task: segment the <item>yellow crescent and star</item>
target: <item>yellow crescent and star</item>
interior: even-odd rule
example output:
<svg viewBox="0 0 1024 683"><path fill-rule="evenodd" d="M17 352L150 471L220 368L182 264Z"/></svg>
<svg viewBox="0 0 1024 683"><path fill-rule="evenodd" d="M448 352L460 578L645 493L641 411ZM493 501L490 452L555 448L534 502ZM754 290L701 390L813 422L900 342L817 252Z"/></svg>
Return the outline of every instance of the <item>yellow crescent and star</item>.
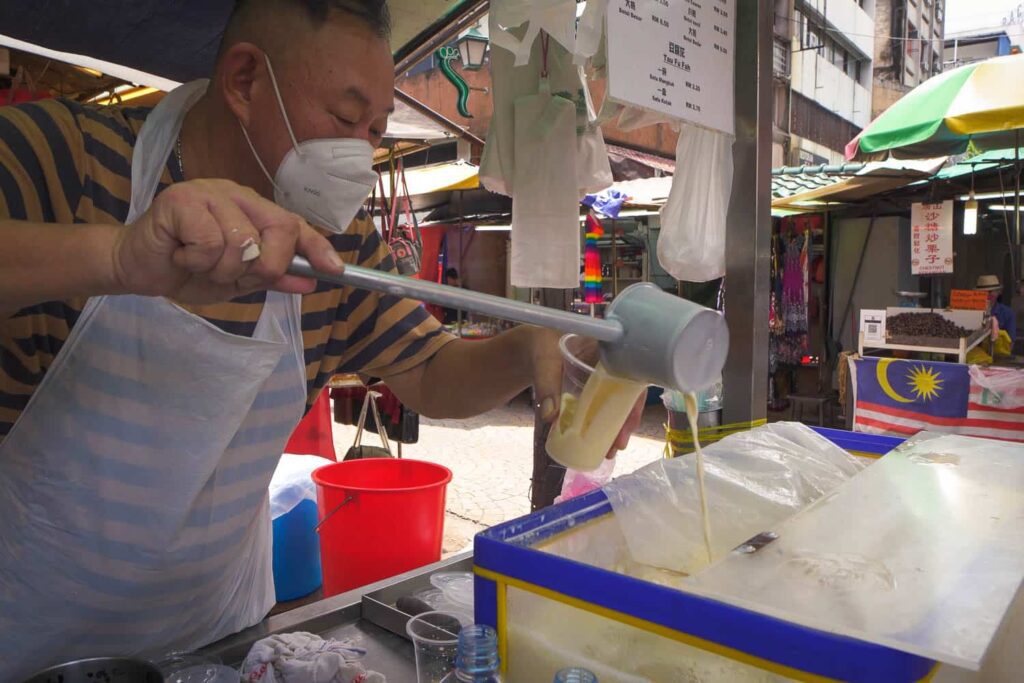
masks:
<svg viewBox="0 0 1024 683"><path fill-rule="evenodd" d="M939 397L944 381L936 370L920 365L916 365L910 369L907 375L912 392L916 394L916 398L908 398L898 393L890 383L888 373L889 367L896 359L884 358L878 360L876 367L876 375L878 383L883 392L891 399L900 403L913 403L920 400L929 401Z"/></svg>

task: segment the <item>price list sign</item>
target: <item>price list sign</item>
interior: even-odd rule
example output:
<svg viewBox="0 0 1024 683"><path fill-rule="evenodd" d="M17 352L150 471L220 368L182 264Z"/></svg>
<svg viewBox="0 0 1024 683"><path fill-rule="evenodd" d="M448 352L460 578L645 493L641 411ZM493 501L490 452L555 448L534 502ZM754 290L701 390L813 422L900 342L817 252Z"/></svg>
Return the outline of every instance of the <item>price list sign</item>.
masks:
<svg viewBox="0 0 1024 683"><path fill-rule="evenodd" d="M616 100L734 135L734 61L736 0L609 0L607 14L608 79L609 95Z"/></svg>
<svg viewBox="0 0 1024 683"><path fill-rule="evenodd" d="M940 203L913 203L911 214L912 231L911 258L911 269L913 275L936 275L953 273L953 200Z"/></svg>

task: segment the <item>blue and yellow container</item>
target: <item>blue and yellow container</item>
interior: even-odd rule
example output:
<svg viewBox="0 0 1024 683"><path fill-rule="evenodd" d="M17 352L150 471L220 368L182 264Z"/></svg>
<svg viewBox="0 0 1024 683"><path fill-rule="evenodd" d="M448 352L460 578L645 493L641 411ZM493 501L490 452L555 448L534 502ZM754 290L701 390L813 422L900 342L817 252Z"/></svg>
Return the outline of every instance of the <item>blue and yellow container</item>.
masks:
<svg viewBox="0 0 1024 683"><path fill-rule="evenodd" d="M587 562L572 560L574 539L582 528L614 522L611 505L602 490L487 530L475 538L476 621L497 628L503 664L510 682L550 680L559 667L579 664L595 671L598 680L814 681L905 682L928 680L939 667L934 661L902 651L802 626L657 583L658 576L648 581ZM817 431L853 454L877 458L898 445L901 440L822 429Z"/></svg>

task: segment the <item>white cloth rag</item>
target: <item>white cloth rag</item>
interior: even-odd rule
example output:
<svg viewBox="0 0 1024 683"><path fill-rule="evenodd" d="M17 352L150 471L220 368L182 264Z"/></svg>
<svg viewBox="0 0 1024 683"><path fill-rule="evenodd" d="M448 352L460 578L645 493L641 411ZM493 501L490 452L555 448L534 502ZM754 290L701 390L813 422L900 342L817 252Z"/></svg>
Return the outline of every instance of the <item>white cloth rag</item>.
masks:
<svg viewBox="0 0 1024 683"><path fill-rule="evenodd" d="M365 650L345 641L326 640L314 634L303 632L295 632L267 637L254 644L242 665L242 678L247 683L387 683L383 674L367 670L357 661L367 654Z"/></svg>

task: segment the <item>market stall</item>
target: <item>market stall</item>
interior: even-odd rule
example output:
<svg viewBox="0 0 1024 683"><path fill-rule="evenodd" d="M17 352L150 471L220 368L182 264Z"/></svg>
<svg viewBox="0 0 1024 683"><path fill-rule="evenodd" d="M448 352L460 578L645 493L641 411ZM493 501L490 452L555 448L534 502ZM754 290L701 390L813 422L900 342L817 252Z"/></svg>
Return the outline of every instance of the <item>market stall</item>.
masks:
<svg viewBox="0 0 1024 683"><path fill-rule="evenodd" d="M724 0L683 10L683 3L661 3L671 15L640 16L629 2L585 15L581 40L596 50L606 25L611 91L623 102L695 124L679 148L715 167L692 165L673 180L663 206L659 260L676 280L719 281L728 269L728 331L722 316L650 285L650 257L612 228L610 276L616 298L602 319L529 306L356 266L332 275L295 261L291 273L585 335L602 342L587 363L561 347L568 366L587 377L564 395L555 437L564 445L562 461L591 472L600 465L637 398L652 383L691 396L681 407L693 419L695 392L721 380L727 437L697 456L662 460L605 488L479 534L473 552L439 561L447 469L399 459L366 457L327 466L302 479L303 502L317 502L303 538L317 541L326 597L261 622L188 655L199 668L219 661L257 681L306 657L356 681L436 681L465 665L474 643L488 673L516 683L547 683L563 666L585 666L607 681L744 680L971 681L1020 670L1024 541L1018 520L1024 513L1024 446L948 435L907 440L808 428L797 424L762 426L769 352L770 248L766 96L770 91L771 13L765 4ZM592 126L576 126L576 102L554 103L545 86L517 105L537 119L545 109L529 98L542 97L569 145L549 150L531 127L513 132L542 163L488 171L488 181L514 181L512 284L532 288L566 288L579 283L579 193L602 169L574 163L578 149L600 149ZM918 400L948 397L926 425L948 427L954 400L964 419L988 421L1001 410L1012 422L1024 404L999 375L975 373L965 365L914 363L901 385L891 359L864 359L854 369L858 404L882 413ZM453 36L486 3L407 3L409 19L396 33L400 70ZM795 265L780 283L792 317L806 305L812 235L780 235L779 255ZM575 2L569 2L569 21L551 22L531 45L512 33L501 38L509 72L515 56L547 79L549 48L574 22ZM984 313L928 312L957 327L955 354L965 355L986 331ZM896 335L877 344L951 350L938 334ZM783 322L783 335L799 346L809 327L805 319ZM686 47L668 39L669 21L693 25ZM600 233L591 222L592 260L603 280ZM563 45L561 71L574 84L583 78ZM550 242L521 243L524 231L559 230ZM448 185L471 183L474 169L459 168ZM591 425L602 438L600 449L584 438ZM684 199L701 187L708 207ZM975 424L975 436L991 437L992 424ZM503 26L518 26L527 18L511 15ZM384 194L397 206L396 182ZM556 183L569 197L547 194ZM890 431L909 436L904 421ZM650 80L633 77L649 66Z"/></svg>

